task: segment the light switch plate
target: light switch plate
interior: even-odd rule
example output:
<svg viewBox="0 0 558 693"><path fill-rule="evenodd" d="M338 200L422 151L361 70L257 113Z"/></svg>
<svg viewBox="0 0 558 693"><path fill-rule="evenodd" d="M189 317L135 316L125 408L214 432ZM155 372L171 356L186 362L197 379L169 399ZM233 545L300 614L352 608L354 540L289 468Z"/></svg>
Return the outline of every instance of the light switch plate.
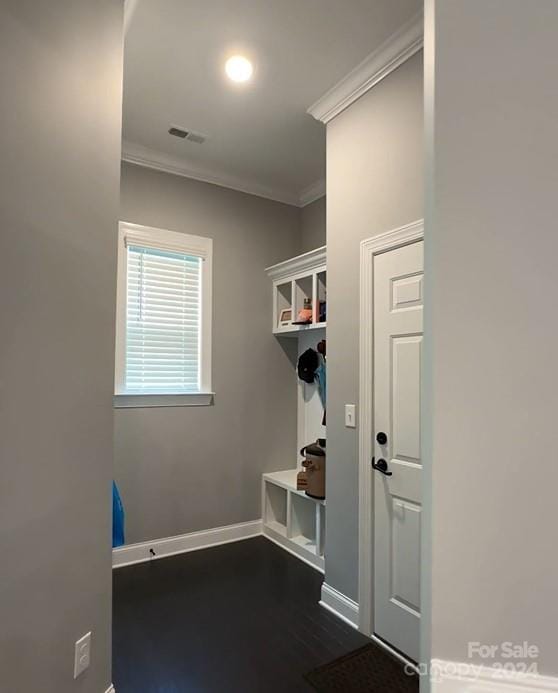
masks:
<svg viewBox="0 0 558 693"><path fill-rule="evenodd" d="M91 654L91 631L75 642L74 672L74 680L85 670L89 667Z"/></svg>
<svg viewBox="0 0 558 693"><path fill-rule="evenodd" d="M345 427L356 428L356 405L352 404L345 404Z"/></svg>

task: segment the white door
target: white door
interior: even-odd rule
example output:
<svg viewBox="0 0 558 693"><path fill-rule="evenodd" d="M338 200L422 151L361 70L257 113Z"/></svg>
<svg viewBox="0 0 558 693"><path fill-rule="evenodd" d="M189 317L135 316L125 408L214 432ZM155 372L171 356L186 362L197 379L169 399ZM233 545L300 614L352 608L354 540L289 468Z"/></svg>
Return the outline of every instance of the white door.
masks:
<svg viewBox="0 0 558 693"><path fill-rule="evenodd" d="M378 636L415 661L419 660L421 478L420 439L421 352L423 328L423 240L374 256L374 465L373 475L374 493L374 631Z"/></svg>

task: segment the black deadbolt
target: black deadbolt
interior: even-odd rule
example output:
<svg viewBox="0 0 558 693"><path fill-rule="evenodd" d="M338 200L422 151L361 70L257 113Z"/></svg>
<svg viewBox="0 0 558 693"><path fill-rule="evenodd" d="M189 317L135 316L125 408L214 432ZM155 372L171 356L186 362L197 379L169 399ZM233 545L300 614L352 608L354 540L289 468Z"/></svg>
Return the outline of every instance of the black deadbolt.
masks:
<svg viewBox="0 0 558 693"><path fill-rule="evenodd" d="M382 432L378 432L377 437L376 435L376 440L379 445L385 445L387 442L387 437L386 433Z"/></svg>

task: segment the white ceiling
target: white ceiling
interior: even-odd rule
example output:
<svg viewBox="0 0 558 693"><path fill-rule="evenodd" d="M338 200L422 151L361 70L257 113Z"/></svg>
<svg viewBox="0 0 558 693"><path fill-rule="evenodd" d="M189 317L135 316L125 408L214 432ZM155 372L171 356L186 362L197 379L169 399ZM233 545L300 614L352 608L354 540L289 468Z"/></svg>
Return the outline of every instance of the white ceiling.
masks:
<svg viewBox="0 0 558 693"><path fill-rule="evenodd" d="M306 109L421 9L423 0L128 0L128 27L125 49L123 130L124 150L134 160L163 163L169 170L190 171L192 176L294 203L325 179L325 126L306 113ZM223 68L225 58L237 52L252 58L257 72L249 85L235 85L225 78ZM171 137L167 132L171 123L207 135L207 141L201 145Z"/></svg>

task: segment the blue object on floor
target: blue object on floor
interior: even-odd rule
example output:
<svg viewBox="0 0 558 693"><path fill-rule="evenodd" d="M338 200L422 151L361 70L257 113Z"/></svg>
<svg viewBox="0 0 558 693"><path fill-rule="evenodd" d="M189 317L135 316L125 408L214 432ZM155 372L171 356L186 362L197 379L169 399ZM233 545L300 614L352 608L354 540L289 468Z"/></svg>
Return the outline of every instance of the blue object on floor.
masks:
<svg viewBox="0 0 558 693"><path fill-rule="evenodd" d="M125 544L125 515L121 497L115 482L113 480L113 521L112 544L113 548L121 546Z"/></svg>

